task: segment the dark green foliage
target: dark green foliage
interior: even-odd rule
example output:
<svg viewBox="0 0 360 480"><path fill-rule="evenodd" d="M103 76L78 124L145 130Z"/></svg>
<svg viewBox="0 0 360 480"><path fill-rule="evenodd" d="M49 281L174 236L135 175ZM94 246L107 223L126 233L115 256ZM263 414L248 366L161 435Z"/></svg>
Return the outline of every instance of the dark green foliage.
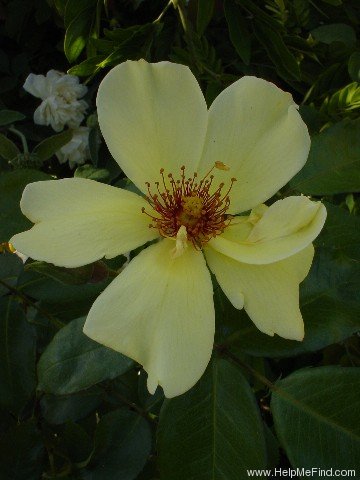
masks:
<svg viewBox="0 0 360 480"><path fill-rule="evenodd" d="M179 480L185 478L189 480L202 480L221 478L235 480L246 473L247 468L266 468L266 444L260 414L253 392L239 369L223 359L214 358L196 387L178 398L166 400L161 410L158 434L158 444L160 453L159 466L162 477L168 480Z"/></svg>
<svg viewBox="0 0 360 480"><path fill-rule="evenodd" d="M339 469L357 469L360 463L360 400L358 394L360 386L360 377L357 370L353 368L331 367L317 368L300 370L277 383L273 393L271 405L274 418L275 427L282 445L286 451L292 464L296 467L312 468L315 464L318 468L330 469L335 463Z"/></svg>
<svg viewBox="0 0 360 480"><path fill-rule="evenodd" d="M69 394L84 390L104 380L112 379L127 372L133 365L132 361L126 357L103 346L91 340L82 332L84 321L82 318L73 321L56 334L40 358L38 365L39 390L55 394Z"/></svg>
<svg viewBox="0 0 360 480"><path fill-rule="evenodd" d="M290 185L296 191L312 195L330 195L339 193L356 192L360 192L360 120L352 120L345 119L321 133L313 137L312 142L311 149L308 160L304 168L291 180Z"/></svg>

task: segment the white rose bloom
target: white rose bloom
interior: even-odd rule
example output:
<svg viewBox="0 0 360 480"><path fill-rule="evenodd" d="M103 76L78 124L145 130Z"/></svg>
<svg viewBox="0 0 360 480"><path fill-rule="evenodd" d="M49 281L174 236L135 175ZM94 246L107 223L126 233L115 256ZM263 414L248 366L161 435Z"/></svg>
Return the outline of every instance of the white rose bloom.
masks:
<svg viewBox="0 0 360 480"><path fill-rule="evenodd" d="M65 145L59 150L55 153L60 163L64 163L68 161L71 168L74 168L75 166L84 164L87 159L90 158L89 143L89 133L90 129L87 127L79 127L73 130L73 136L70 142Z"/></svg>
<svg viewBox="0 0 360 480"><path fill-rule="evenodd" d="M30 74L25 81L23 88L29 93L43 101L34 113L34 123L41 125L51 125L55 131L61 131L66 125L72 128L78 127L84 118L84 114L89 105L83 100L78 100L85 95L87 91L87 87L79 83L78 77L58 72L54 70L50 70L46 75L40 75Z"/></svg>

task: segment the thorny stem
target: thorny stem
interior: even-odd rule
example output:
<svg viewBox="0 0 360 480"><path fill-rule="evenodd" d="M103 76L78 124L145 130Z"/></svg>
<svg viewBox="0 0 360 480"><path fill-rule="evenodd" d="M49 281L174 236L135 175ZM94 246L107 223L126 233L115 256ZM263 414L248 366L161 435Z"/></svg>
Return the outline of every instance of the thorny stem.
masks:
<svg viewBox="0 0 360 480"><path fill-rule="evenodd" d="M8 128L8 130L12 132L18 136L21 140L24 154L28 154L29 152L29 151L26 139L25 137L20 131L13 127Z"/></svg>
<svg viewBox="0 0 360 480"><path fill-rule="evenodd" d="M7 284L7 283L0 279L0 284L1 284L11 292L20 298L24 303L29 305L34 308L42 315L45 317L58 329L62 328L65 324L51 315L40 307L33 301L29 299L30 298L19 291L19 290Z"/></svg>

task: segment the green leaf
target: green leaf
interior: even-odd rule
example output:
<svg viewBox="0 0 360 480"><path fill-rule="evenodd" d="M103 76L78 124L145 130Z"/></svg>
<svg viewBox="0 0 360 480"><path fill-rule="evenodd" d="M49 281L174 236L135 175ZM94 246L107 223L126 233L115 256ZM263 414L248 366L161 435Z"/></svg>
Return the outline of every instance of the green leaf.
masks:
<svg viewBox="0 0 360 480"><path fill-rule="evenodd" d="M331 95L326 97L321 107L321 111L330 116L343 116L344 114L351 115L351 113L357 114L356 110L360 108L360 86L357 82L353 82Z"/></svg>
<svg viewBox="0 0 360 480"><path fill-rule="evenodd" d="M340 23L334 24L325 25L318 27L314 29L310 32L314 39L318 41L326 44L330 44L334 42L341 42L350 48L356 41L356 34L354 30L351 26L345 24Z"/></svg>
<svg viewBox="0 0 360 480"><path fill-rule="evenodd" d="M358 468L360 464L360 376L357 368L321 367L298 371L277 383L272 395L271 408L277 433L281 443L286 452L293 467L305 468L340 469Z"/></svg>
<svg viewBox="0 0 360 480"><path fill-rule="evenodd" d="M203 34L212 18L214 10L215 0L198 0L198 4L196 22L197 32L201 35Z"/></svg>
<svg viewBox="0 0 360 480"><path fill-rule="evenodd" d="M284 80L288 81L301 80L301 75L299 66L295 57L288 48L277 31L260 22L255 19L255 34L259 41L265 49L276 68L278 75L282 77Z"/></svg>
<svg viewBox="0 0 360 480"><path fill-rule="evenodd" d="M15 158L16 158L19 153L20 155L20 151L16 145L9 139L4 135L0 133L0 157L2 157L6 160L11 161Z"/></svg>
<svg viewBox="0 0 360 480"><path fill-rule="evenodd" d="M85 480L101 480L115 478L123 480L134 480L143 468L149 456L151 447L151 431L148 424L144 418L131 411L123 409L119 409L102 416L95 432L94 452L87 469L84 474Z"/></svg>
<svg viewBox="0 0 360 480"><path fill-rule="evenodd" d="M249 65L250 61L251 51L251 41L250 34L248 28L247 23L241 10L238 5L234 4L231 0L224 0L224 11L229 30L230 39L240 57L245 64Z"/></svg>
<svg viewBox="0 0 360 480"><path fill-rule="evenodd" d="M154 26L150 24L146 24L142 25L134 25L130 27L126 28L117 28L113 30L104 29L104 34L106 38L116 42L119 46L120 45L127 41L132 39L133 37L142 32L147 32L153 30Z"/></svg>
<svg viewBox="0 0 360 480"><path fill-rule="evenodd" d="M50 176L39 171L27 169L22 169L0 174L0 242L7 242L13 235L29 228L33 224L20 212L20 199L25 186L29 183L36 181L47 180L51 178Z"/></svg>
<svg viewBox="0 0 360 480"><path fill-rule="evenodd" d="M108 55L97 55L97 56L89 58L85 60L79 64L72 67L68 70L69 74L78 76L80 77L85 76L89 76L95 73L102 68L101 65L107 56Z"/></svg>
<svg viewBox="0 0 360 480"><path fill-rule="evenodd" d="M14 287L17 283L18 278L23 270L23 261L15 254L11 254L7 252L0 254L0 280L4 281L8 285ZM9 292L9 291L5 286L0 283L0 296L1 296Z"/></svg>
<svg viewBox="0 0 360 480"><path fill-rule="evenodd" d="M35 390L35 340L34 329L27 321L22 309L11 296L0 299L0 327L1 331L0 338L0 405L14 413L20 412Z"/></svg>
<svg viewBox="0 0 360 480"><path fill-rule="evenodd" d="M86 10L95 8L97 0L67 0L64 15L64 24L67 29L71 22L78 16Z"/></svg>
<svg viewBox="0 0 360 480"><path fill-rule="evenodd" d="M11 124L22 120L26 118L22 113L16 111L8 110L0 110L0 126L3 126Z"/></svg>
<svg viewBox="0 0 360 480"><path fill-rule="evenodd" d="M76 421L85 417L101 403L102 397L102 391L97 388L92 388L76 394L55 396L56 395L46 394L42 396L40 403L42 414L48 423L57 425L72 421Z"/></svg>
<svg viewBox="0 0 360 480"><path fill-rule="evenodd" d="M360 52L356 50L350 57L348 63L348 71L351 78L354 82L360 82Z"/></svg>
<svg viewBox="0 0 360 480"><path fill-rule="evenodd" d="M178 397L165 401L161 411L158 433L159 463L161 478L168 480L213 480L217 479L230 480L238 480L246 477L246 470L254 468L259 469L266 467L266 448L262 422L253 392L239 369L225 360L214 358L200 381L188 392Z"/></svg>
<svg viewBox="0 0 360 480"><path fill-rule="evenodd" d="M23 293L37 300L45 302L48 304L55 304L63 306L64 309L76 308L80 305L86 305L88 310L97 297L111 281L107 278L98 283L90 284L74 285L62 284L59 289L59 282L48 277L40 274L32 270L25 270L18 280L18 288Z"/></svg>
<svg viewBox="0 0 360 480"><path fill-rule="evenodd" d="M43 162L51 158L58 150L71 141L73 134L73 130L67 130L47 138L37 145L34 149L32 153L38 156L42 162Z"/></svg>
<svg viewBox="0 0 360 480"><path fill-rule="evenodd" d="M34 421L30 421L14 427L3 435L0 440L0 461L1 469L0 476L1 480L38 480L42 477L43 469L43 460L44 450L42 438L40 433L36 426Z"/></svg>
<svg viewBox="0 0 360 480"><path fill-rule="evenodd" d="M44 262L37 261L31 263L26 266L26 270L31 271L35 271L41 274L59 282L63 284L70 285L79 285L87 283L91 280L94 269L94 264L86 265L82 267L72 268L68 268L60 267Z"/></svg>
<svg viewBox="0 0 360 480"><path fill-rule="evenodd" d="M100 181L104 181L109 178L109 171L105 169L100 169L88 164L80 166L75 170L74 177L91 179L93 180Z"/></svg>
<svg viewBox="0 0 360 480"><path fill-rule="evenodd" d="M71 322L56 334L40 358L38 365L39 389L48 393L59 394L70 394L90 387L102 381L114 378L128 371L133 365L133 361L119 353L103 346L87 337L82 331L85 319L80 318Z"/></svg>
<svg viewBox="0 0 360 480"><path fill-rule="evenodd" d="M74 63L85 47L88 40L90 29L91 29L93 12L91 7L80 12L71 22L67 28L65 35L64 42L64 51L69 63Z"/></svg>
<svg viewBox="0 0 360 480"><path fill-rule="evenodd" d="M154 36L162 28L162 24L148 23L150 24L136 25L125 29L105 30L105 36L113 41L114 44L110 51L105 54L95 56L87 59L78 65L71 68L68 72L74 75L83 76L93 75L102 69L110 66L114 66L128 59L138 59L146 56L146 49L151 43Z"/></svg>
<svg viewBox="0 0 360 480"><path fill-rule="evenodd" d="M349 214L345 209L339 207L324 201L327 211L327 217L324 229L316 241L316 244L320 246L336 252L338 257L345 256L356 261L360 261L360 217Z"/></svg>
<svg viewBox="0 0 360 480"><path fill-rule="evenodd" d="M360 191L360 119L352 121L348 119L344 120L330 127L323 132L313 137L311 148L308 160L303 169L289 182L292 189L308 195L330 195L338 193L355 192Z"/></svg>

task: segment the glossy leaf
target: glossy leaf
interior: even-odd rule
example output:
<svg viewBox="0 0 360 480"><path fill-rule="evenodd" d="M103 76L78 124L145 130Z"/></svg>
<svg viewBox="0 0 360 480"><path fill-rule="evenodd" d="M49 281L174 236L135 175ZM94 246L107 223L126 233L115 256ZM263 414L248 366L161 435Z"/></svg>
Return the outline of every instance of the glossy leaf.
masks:
<svg viewBox="0 0 360 480"><path fill-rule="evenodd" d="M194 388L181 396L165 401L161 412L158 435L158 444L160 453L159 464L161 476L169 480L215 480L236 480L246 477L246 470L252 468L266 468L266 451L263 427L259 411L251 389L238 367L225 360L214 358L203 376Z"/></svg>
<svg viewBox="0 0 360 480"><path fill-rule="evenodd" d="M57 425L72 421L76 421L85 417L101 403L102 397L102 393L101 389L95 388L91 388L78 393L70 395L59 395L45 394L41 399L40 403L42 413L47 422L51 424Z"/></svg>
<svg viewBox="0 0 360 480"><path fill-rule="evenodd" d="M65 145L71 141L73 133L72 130L67 130L47 138L37 145L34 149L32 153L38 156L41 161L43 162L49 159L60 149Z"/></svg>
<svg viewBox="0 0 360 480"><path fill-rule="evenodd" d="M102 381L114 378L128 371L133 366L133 361L119 353L105 347L87 337L82 331L85 319L80 318L71 322L56 334L40 358L38 365L38 376L39 380L38 389L52 394L70 394L90 387Z"/></svg>
<svg viewBox="0 0 360 480"><path fill-rule="evenodd" d="M300 370L277 382L272 396L271 407L275 425L280 441L288 456L293 467L331 469L357 469L360 464L360 377L357 368L343 368L335 366Z"/></svg>
<svg viewBox="0 0 360 480"><path fill-rule="evenodd" d="M64 41L64 51L69 63L75 62L85 47L88 40L89 33L91 28L93 12L91 7L80 12L70 23L67 28Z"/></svg>
<svg viewBox="0 0 360 480"><path fill-rule="evenodd" d="M105 181L109 176L110 175L108 170L104 169L97 168L91 165L87 164L85 165L79 166L76 170L73 177L86 178L98 181Z"/></svg>
<svg viewBox="0 0 360 480"><path fill-rule="evenodd" d="M292 189L305 194L314 195L329 195L346 192L360 191L360 177L359 173L360 165L360 120L358 119L353 121L345 119L312 138L311 148L308 160L302 170L291 180L290 185Z"/></svg>
<svg viewBox="0 0 360 480"><path fill-rule="evenodd" d="M360 261L360 217L348 213L345 209L327 202L324 202L327 210L327 217L324 229L316 241L316 245L323 247L332 251L339 257L345 256L353 260Z"/></svg>
<svg viewBox="0 0 360 480"><path fill-rule="evenodd" d="M97 56L89 58L85 60L79 64L74 66L69 69L68 73L74 75L81 77L91 75L95 73L102 68L101 65L104 60L107 57L103 55L97 55Z"/></svg>

